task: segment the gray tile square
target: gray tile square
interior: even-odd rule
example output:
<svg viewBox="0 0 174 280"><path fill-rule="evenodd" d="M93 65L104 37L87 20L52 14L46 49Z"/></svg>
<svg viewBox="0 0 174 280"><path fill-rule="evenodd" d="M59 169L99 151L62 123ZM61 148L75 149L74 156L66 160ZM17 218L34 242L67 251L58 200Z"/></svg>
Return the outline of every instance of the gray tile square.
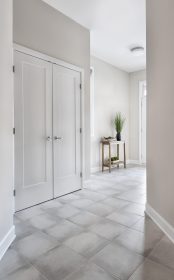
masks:
<svg viewBox="0 0 174 280"><path fill-rule="evenodd" d="M84 264L87 260L82 256L81 256L69 248L68 248L64 246L60 246L60 247L54 249L41 256L34 264L34 265L47 279L52 280L61 280L68 276L72 273L77 270L77 268Z"/></svg>
<svg viewBox="0 0 174 280"><path fill-rule="evenodd" d="M116 212L115 210L115 212L111 214L106 217L107 218L118 223L119 223L128 227L130 227L135 224L139 219L140 221L141 216L134 214L129 213L121 211Z"/></svg>
<svg viewBox="0 0 174 280"><path fill-rule="evenodd" d="M114 208L108 205L101 202L98 202L94 203L95 204L89 206L87 209L87 211L99 216L104 217L108 215L113 212L114 212Z"/></svg>
<svg viewBox="0 0 174 280"><path fill-rule="evenodd" d="M121 199L123 199L129 201L136 202L138 198L139 199L140 198L140 194L132 190L131 191L127 191L121 194L119 195L121 196L117 196Z"/></svg>
<svg viewBox="0 0 174 280"><path fill-rule="evenodd" d="M9 275L2 279L5 280L46 280L45 277L42 276L38 270L37 270L32 266L25 266L17 270L13 273Z"/></svg>
<svg viewBox="0 0 174 280"><path fill-rule="evenodd" d="M27 222L28 225L32 226L41 230L54 226L57 222L56 219L52 219L54 218L50 215L46 213L44 213L44 214L33 217L29 220Z"/></svg>
<svg viewBox="0 0 174 280"><path fill-rule="evenodd" d="M69 203L69 202L80 198L78 194L78 192L73 192L75 193L71 193L58 198L55 200L61 203Z"/></svg>
<svg viewBox="0 0 174 280"><path fill-rule="evenodd" d="M59 208L55 214L61 218L62 218L66 219L71 217L75 215L81 211L80 209L76 208L73 206L66 204L64 206Z"/></svg>
<svg viewBox="0 0 174 280"><path fill-rule="evenodd" d="M77 215L70 218L69 220L76 224L80 225L81 226L88 227L100 221L101 219L100 217L91 213L87 212L82 212L78 214Z"/></svg>
<svg viewBox="0 0 174 280"><path fill-rule="evenodd" d="M99 192L102 194L106 195L107 196L111 196L115 194L115 195L120 194L120 191L118 191L115 189L111 187L108 187L108 186L104 188L101 188Z"/></svg>
<svg viewBox="0 0 174 280"><path fill-rule="evenodd" d="M23 238L36 232L37 230L38 232L38 229L32 226L28 225L29 224L24 222L22 223L16 224L15 228L15 232L16 236L15 243L18 240Z"/></svg>
<svg viewBox="0 0 174 280"><path fill-rule="evenodd" d="M102 201L102 203L106 204L114 208L115 209L121 209L129 204L129 202L119 199L110 197L111 198L108 198Z"/></svg>
<svg viewBox="0 0 174 280"><path fill-rule="evenodd" d="M80 269L73 273L68 277L67 276L66 280L119 280L119 279L114 277L114 278L106 272L103 269L92 263L88 263L87 265L83 265Z"/></svg>
<svg viewBox="0 0 174 280"><path fill-rule="evenodd" d="M142 233L135 230L129 229L125 230L120 236L115 239L115 241L116 243L129 249L145 256L148 256L149 254L159 241L160 241L161 237L161 236L154 234Z"/></svg>
<svg viewBox="0 0 174 280"><path fill-rule="evenodd" d="M145 216L145 205L143 205L135 203L130 203L129 205L123 208L124 211L135 214L142 216Z"/></svg>
<svg viewBox="0 0 174 280"><path fill-rule="evenodd" d="M40 205L36 206L35 206L21 211L16 213L15 216L21 220L25 221L32 218L33 217L37 216L38 215L43 214L43 212L40 207Z"/></svg>
<svg viewBox="0 0 174 280"><path fill-rule="evenodd" d="M133 274L129 279L130 280L173 280L174 278L174 271L171 270L166 267L156 263L149 260L146 260Z"/></svg>
<svg viewBox="0 0 174 280"><path fill-rule="evenodd" d="M63 206L63 204L56 199L52 200L51 200L40 205L40 208L43 210L47 210L54 211L58 208Z"/></svg>
<svg viewBox="0 0 174 280"><path fill-rule="evenodd" d="M127 280L131 275L144 260L143 256L142 256L130 251L127 249L119 245L111 243L102 250L91 259L94 262L101 267L106 271L115 277L116 277L121 280Z"/></svg>
<svg viewBox="0 0 174 280"><path fill-rule="evenodd" d="M73 250L82 255L88 258L94 255L95 254L105 246L109 243L108 242L107 240L100 237L93 233L89 232L83 232L79 234L74 236L74 237L69 238L64 244L69 247Z"/></svg>
<svg viewBox="0 0 174 280"><path fill-rule="evenodd" d="M59 244L57 240L57 242L47 235L41 232L37 232L24 238L18 241L13 245L15 249L19 252L20 255L22 255L32 261L40 256L49 250L50 250L55 247Z"/></svg>
<svg viewBox="0 0 174 280"><path fill-rule="evenodd" d="M81 198L82 197L92 200L92 201L97 202L103 200L107 198L107 196L98 192L92 191L87 189L83 189L83 190L78 192L78 194Z"/></svg>
<svg viewBox="0 0 174 280"><path fill-rule="evenodd" d="M145 195L143 195L135 191L134 192L132 191L127 191L129 192L125 192L118 196L118 198L128 201L137 203L141 204L145 204L146 199Z"/></svg>
<svg viewBox="0 0 174 280"><path fill-rule="evenodd" d="M90 231L94 232L98 235L102 237L107 239L108 240L112 240L116 237L120 235L122 233L128 228L120 224L118 224L114 222L107 219L103 219L98 223L93 225L88 228Z"/></svg>
<svg viewBox="0 0 174 280"><path fill-rule="evenodd" d="M118 194L114 194L113 197L118 197L116 196L120 195L125 192L129 190L129 187L127 185L126 186L124 182L120 181L121 182L116 183L118 182L114 182L114 186L111 187L113 188L119 192Z"/></svg>
<svg viewBox="0 0 174 280"><path fill-rule="evenodd" d="M3 257L1 261L0 262L0 279L4 278L6 275L11 273L23 266L26 265L26 260L19 255L14 249L9 249Z"/></svg>
<svg viewBox="0 0 174 280"><path fill-rule="evenodd" d="M80 199L72 201L71 204L72 205L75 207L83 209L89 208L88 207L93 204L95 203L91 200L86 198L82 198L82 196Z"/></svg>
<svg viewBox="0 0 174 280"><path fill-rule="evenodd" d="M52 236L58 240L58 241L62 242L66 240L68 238L72 237L72 236L81 232L82 232L82 228L79 226L67 220L63 220L59 222L58 225L57 225L46 230L46 232L47 234Z"/></svg>

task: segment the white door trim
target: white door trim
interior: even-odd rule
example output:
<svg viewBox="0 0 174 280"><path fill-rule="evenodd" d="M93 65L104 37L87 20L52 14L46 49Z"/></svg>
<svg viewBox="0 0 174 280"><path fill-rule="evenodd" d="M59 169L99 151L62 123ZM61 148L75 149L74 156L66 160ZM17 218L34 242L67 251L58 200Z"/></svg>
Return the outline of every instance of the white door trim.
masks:
<svg viewBox="0 0 174 280"><path fill-rule="evenodd" d="M81 180L82 184L81 183L83 189L84 182L85 168L85 144L84 127L85 113L84 94L85 94L84 87L84 69L80 67L74 65L61 60L47 55L39 52L20 45L18 44L13 44L13 46L14 50L31 56L41 59L48 62L62 66L75 71L80 72L81 80L81 127L82 131L81 136L81 168L82 176Z"/></svg>
<svg viewBox="0 0 174 280"><path fill-rule="evenodd" d="M142 121L141 123L142 115L142 107L141 103L143 94L143 88L145 83L146 85L146 80L142 80L144 81L140 81L139 84L139 161L141 165L142 163Z"/></svg>
<svg viewBox="0 0 174 280"><path fill-rule="evenodd" d="M66 62L61 60L47 55L42 53L28 48L17 44L13 44L13 47L15 51L21 52L25 54L39 58L48 62L55 63L61 66L74 70L78 72L84 72L83 68L81 68L72 64Z"/></svg>

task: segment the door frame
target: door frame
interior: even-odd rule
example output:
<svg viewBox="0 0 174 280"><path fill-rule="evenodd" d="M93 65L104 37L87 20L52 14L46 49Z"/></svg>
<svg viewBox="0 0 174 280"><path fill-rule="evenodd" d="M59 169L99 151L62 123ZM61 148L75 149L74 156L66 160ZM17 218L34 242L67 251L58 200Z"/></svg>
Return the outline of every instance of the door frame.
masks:
<svg viewBox="0 0 174 280"><path fill-rule="evenodd" d="M72 70L76 71L80 73L81 81L81 109L80 107L81 113L81 170L82 174L81 181L81 187L82 189L84 185L85 165L85 143L84 130L85 114L85 110L84 97L85 93L84 86L84 69L72 64L68 63L64 61L47 55L34 50L28 48L18 44L13 43L13 51L21 52L22 53L41 59L50 63L59 65Z"/></svg>
<svg viewBox="0 0 174 280"><path fill-rule="evenodd" d="M139 161L141 165L142 163L142 103L143 91L144 84L146 84L146 80L141 80L143 81L139 81Z"/></svg>

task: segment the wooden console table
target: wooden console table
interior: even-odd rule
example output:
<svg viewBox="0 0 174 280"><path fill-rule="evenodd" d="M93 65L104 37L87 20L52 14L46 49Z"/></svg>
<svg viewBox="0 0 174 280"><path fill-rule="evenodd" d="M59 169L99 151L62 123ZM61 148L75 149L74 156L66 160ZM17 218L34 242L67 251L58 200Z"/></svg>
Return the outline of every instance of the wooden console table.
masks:
<svg viewBox="0 0 174 280"><path fill-rule="evenodd" d="M119 141L112 139L110 140L104 139L101 140L102 148L102 172L104 171L104 167L108 167L109 168L109 172L111 172L111 168L115 168L115 167L119 168L119 164L123 164L125 169L126 167L126 154L125 141ZM117 154L118 160L114 161L114 163L111 162L111 146L113 145L117 145ZM124 160L122 161L120 160L119 156L120 145L124 146L123 147L124 156ZM109 153L108 162L105 161L105 146L108 146L109 148Z"/></svg>

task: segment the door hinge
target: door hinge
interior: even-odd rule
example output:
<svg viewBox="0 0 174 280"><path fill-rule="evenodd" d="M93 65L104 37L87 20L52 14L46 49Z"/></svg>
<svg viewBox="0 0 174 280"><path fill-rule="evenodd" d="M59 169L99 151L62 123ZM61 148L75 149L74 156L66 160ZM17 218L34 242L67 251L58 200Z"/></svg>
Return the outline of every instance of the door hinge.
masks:
<svg viewBox="0 0 174 280"><path fill-rule="evenodd" d="M80 84L79 88L80 86L80 91L82 88L82 84Z"/></svg>
<svg viewBox="0 0 174 280"><path fill-rule="evenodd" d="M15 73L15 66L13 64L13 73Z"/></svg>
<svg viewBox="0 0 174 280"><path fill-rule="evenodd" d="M14 188L13 193L14 198L16 195L16 190Z"/></svg>
<svg viewBox="0 0 174 280"><path fill-rule="evenodd" d="M81 171L80 173L80 177L82 178L83 177L83 173Z"/></svg>
<svg viewBox="0 0 174 280"><path fill-rule="evenodd" d="M82 128L80 128L80 133L82 133Z"/></svg>
<svg viewBox="0 0 174 280"><path fill-rule="evenodd" d="M15 136L15 128L13 128L13 133Z"/></svg>

